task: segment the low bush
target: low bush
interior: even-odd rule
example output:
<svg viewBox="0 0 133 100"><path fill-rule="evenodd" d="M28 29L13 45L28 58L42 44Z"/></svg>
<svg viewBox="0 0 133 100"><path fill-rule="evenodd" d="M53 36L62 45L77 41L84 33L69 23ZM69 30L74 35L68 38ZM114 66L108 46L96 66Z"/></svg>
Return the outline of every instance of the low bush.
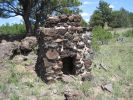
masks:
<svg viewBox="0 0 133 100"><path fill-rule="evenodd" d="M25 28L23 24L15 24L11 25L8 24L0 26L0 35L15 35L24 34L25 32Z"/></svg>
<svg viewBox="0 0 133 100"><path fill-rule="evenodd" d="M96 28L95 26L92 32L93 33L92 46L94 50L98 50L99 48L99 46L97 45L102 44L108 43L108 40L112 38L112 33L104 29L100 26L97 26Z"/></svg>
<svg viewBox="0 0 133 100"><path fill-rule="evenodd" d="M123 32L123 36L128 37L133 37L133 29L128 31L124 33Z"/></svg>

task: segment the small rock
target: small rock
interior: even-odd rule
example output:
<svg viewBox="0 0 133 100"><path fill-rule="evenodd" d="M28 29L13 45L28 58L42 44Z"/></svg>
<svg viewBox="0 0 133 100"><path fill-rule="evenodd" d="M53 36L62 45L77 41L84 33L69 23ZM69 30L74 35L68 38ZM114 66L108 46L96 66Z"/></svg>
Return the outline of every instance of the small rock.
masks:
<svg viewBox="0 0 133 100"><path fill-rule="evenodd" d="M73 78L68 75L63 75L63 78L62 76L63 81L67 83L74 82L75 81L74 78Z"/></svg>
<svg viewBox="0 0 133 100"><path fill-rule="evenodd" d="M55 89L53 90L53 94L57 94L58 91Z"/></svg>
<svg viewBox="0 0 133 100"><path fill-rule="evenodd" d="M5 95L4 93L0 92L0 99L2 100L3 99L4 100L6 96Z"/></svg>
<svg viewBox="0 0 133 100"><path fill-rule="evenodd" d="M56 30L59 32L56 32L60 35L64 35L67 31L67 28L65 28L61 27Z"/></svg>
<svg viewBox="0 0 133 100"><path fill-rule="evenodd" d="M90 52L89 54L86 50L84 53L85 59L91 59L92 58L90 54Z"/></svg>
<svg viewBox="0 0 133 100"><path fill-rule="evenodd" d="M56 36L56 34L58 31L56 29L52 28L46 28L40 27L40 29L43 34L47 36L52 36L50 37Z"/></svg>
<svg viewBox="0 0 133 100"><path fill-rule="evenodd" d="M74 90L70 91L65 91L64 96L65 96L65 100L78 100L83 99L84 96L83 93L77 90Z"/></svg>
<svg viewBox="0 0 133 100"><path fill-rule="evenodd" d="M67 15L63 15L59 16L61 20L61 22L64 22L68 20L68 19Z"/></svg>
<svg viewBox="0 0 133 100"><path fill-rule="evenodd" d="M46 54L47 58L53 60L53 59L57 59L59 57L59 53L55 50L48 50Z"/></svg>
<svg viewBox="0 0 133 100"><path fill-rule="evenodd" d="M43 90L42 92L41 90L40 97L46 96L49 96L50 94L50 92L48 91Z"/></svg>
<svg viewBox="0 0 133 100"><path fill-rule="evenodd" d="M100 87L104 90L108 91L112 93L113 90L111 82L110 84L103 85Z"/></svg>
<svg viewBox="0 0 133 100"><path fill-rule="evenodd" d="M83 28L81 27L77 27L77 31L78 33L82 33L83 32Z"/></svg>
<svg viewBox="0 0 133 100"><path fill-rule="evenodd" d="M48 59L44 58L43 57L44 65L46 68L50 66L53 66L53 63L49 62Z"/></svg>
<svg viewBox="0 0 133 100"><path fill-rule="evenodd" d="M90 81L94 78L93 77L90 73L87 73L83 75L82 76L81 80L84 81Z"/></svg>
<svg viewBox="0 0 133 100"><path fill-rule="evenodd" d="M81 20L81 16L80 15L76 15L72 14L74 15L69 16L68 20L69 18L69 21L74 22L80 22Z"/></svg>
<svg viewBox="0 0 133 100"><path fill-rule="evenodd" d="M60 20L58 16L53 16L51 17L50 17L45 21L49 24L55 24L59 22Z"/></svg>
<svg viewBox="0 0 133 100"><path fill-rule="evenodd" d="M53 48L55 48L59 45L57 43L53 43L47 44L45 42L46 47Z"/></svg>
<svg viewBox="0 0 133 100"><path fill-rule="evenodd" d="M28 99L31 100L37 100L37 97L35 96L28 96Z"/></svg>
<svg viewBox="0 0 133 100"><path fill-rule="evenodd" d="M53 80L53 77L47 77L48 82L49 80Z"/></svg>
<svg viewBox="0 0 133 100"><path fill-rule="evenodd" d="M76 58L77 60L81 59L82 55L81 57L81 54L77 53Z"/></svg>
<svg viewBox="0 0 133 100"><path fill-rule="evenodd" d="M54 71L50 70L51 71L47 71L47 74L52 75L50 74L54 74Z"/></svg>
<svg viewBox="0 0 133 100"><path fill-rule="evenodd" d="M108 71L107 68L107 66L102 63L100 63L100 68L105 69L103 70Z"/></svg>
<svg viewBox="0 0 133 100"><path fill-rule="evenodd" d="M56 39L54 42L58 43L63 41L63 39Z"/></svg>
<svg viewBox="0 0 133 100"><path fill-rule="evenodd" d="M79 37L80 36L75 36L73 40L73 41L77 42L81 40Z"/></svg>
<svg viewBox="0 0 133 100"><path fill-rule="evenodd" d="M78 44L77 42L78 48L82 49L80 48L84 48L85 43L81 41L82 42L78 42Z"/></svg>
<svg viewBox="0 0 133 100"><path fill-rule="evenodd" d="M57 65L53 66L54 71L55 70L58 70L62 68L56 64Z"/></svg>
<svg viewBox="0 0 133 100"><path fill-rule="evenodd" d="M92 61L90 60L84 60L84 64L87 70L88 69L91 67L92 63Z"/></svg>
<svg viewBox="0 0 133 100"><path fill-rule="evenodd" d="M57 27L56 25L55 29L59 30L62 29L63 30L64 29L65 31L65 27L63 26Z"/></svg>

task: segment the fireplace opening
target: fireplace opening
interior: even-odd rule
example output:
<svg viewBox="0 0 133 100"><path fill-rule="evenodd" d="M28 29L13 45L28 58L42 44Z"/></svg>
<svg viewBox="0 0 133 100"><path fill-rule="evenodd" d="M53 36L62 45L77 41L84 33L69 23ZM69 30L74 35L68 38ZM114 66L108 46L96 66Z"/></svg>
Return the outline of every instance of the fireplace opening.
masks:
<svg viewBox="0 0 133 100"><path fill-rule="evenodd" d="M66 57L62 59L63 65L63 66L62 70L63 74L70 75L68 74L72 75L75 75L75 73L74 60L75 60L74 57Z"/></svg>

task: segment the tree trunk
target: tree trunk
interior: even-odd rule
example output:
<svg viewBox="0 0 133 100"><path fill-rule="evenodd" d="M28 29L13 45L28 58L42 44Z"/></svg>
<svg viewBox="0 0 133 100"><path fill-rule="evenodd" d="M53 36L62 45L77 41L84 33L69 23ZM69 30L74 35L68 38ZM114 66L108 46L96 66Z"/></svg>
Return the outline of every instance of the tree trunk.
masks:
<svg viewBox="0 0 133 100"><path fill-rule="evenodd" d="M42 20L47 20L45 19L47 18L46 15L43 15L43 18L41 20L41 16L40 18L41 14L36 14L36 21L34 25L34 35L36 35L37 31L37 30L39 27L39 22Z"/></svg>
<svg viewBox="0 0 133 100"><path fill-rule="evenodd" d="M37 13L36 15L36 21L34 27L34 33L36 36L37 28L39 27L39 23L40 17Z"/></svg>
<svg viewBox="0 0 133 100"><path fill-rule="evenodd" d="M30 21L30 13L32 6L33 0L18 0L23 8L23 13L22 17L23 17L25 25L27 36L29 36L33 35L32 25Z"/></svg>
<svg viewBox="0 0 133 100"><path fill-rule="evenodd" d="M25 16L25 14L23 17L26 29L27 36L31 36L33 33L31 23L29 19L29 16Z"/></svg>

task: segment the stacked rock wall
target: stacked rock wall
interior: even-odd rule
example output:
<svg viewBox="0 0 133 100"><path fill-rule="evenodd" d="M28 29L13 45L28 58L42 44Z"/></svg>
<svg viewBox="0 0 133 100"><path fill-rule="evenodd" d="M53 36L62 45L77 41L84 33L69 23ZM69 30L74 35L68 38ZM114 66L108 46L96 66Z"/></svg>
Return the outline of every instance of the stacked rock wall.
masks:
<svg viewBox="0 0 133 100"><path fill-rule="evenodd" d="M59 79L61 80L64 73L65 74L69 75L70 74L75 75L79 75L90 70L91 63L91 58L90 54L92 50L91 49L91 33L89 29L85 28L80 26L81 16L79 15L63 15L59 16L50 17L46 20L46 24L45 27L40 27L37 38L38 38L39 47L38 50L38 58L36 66L36 71L37 71L39 76L40 76L47 82L52 82Z"/></svg>

